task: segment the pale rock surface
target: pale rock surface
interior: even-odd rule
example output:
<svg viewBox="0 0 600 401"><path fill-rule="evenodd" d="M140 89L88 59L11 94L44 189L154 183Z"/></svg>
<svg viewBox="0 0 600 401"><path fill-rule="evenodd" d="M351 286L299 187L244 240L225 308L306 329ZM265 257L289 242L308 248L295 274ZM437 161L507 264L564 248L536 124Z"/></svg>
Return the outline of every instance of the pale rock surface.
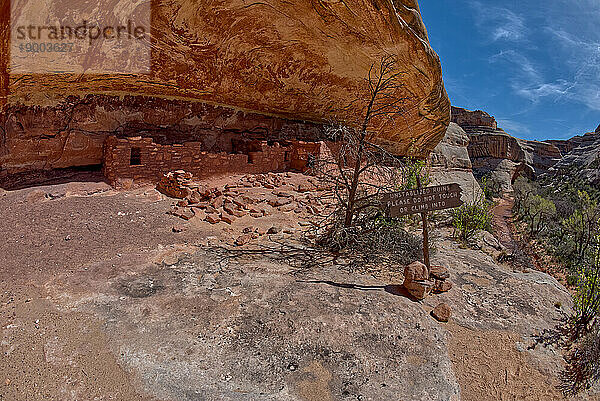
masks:
<svg viewBox="0 0 600 401"><path fill-rule="evenodd" d="M434 185L457 183L461 186L462 191L462 201L467 202L472 201L481 194L481 188L473 176L472 165L468 151L469 137L461 127L455 123L450 123L443 140L437 145L430 156L431 173L432 183Z"/></svg>

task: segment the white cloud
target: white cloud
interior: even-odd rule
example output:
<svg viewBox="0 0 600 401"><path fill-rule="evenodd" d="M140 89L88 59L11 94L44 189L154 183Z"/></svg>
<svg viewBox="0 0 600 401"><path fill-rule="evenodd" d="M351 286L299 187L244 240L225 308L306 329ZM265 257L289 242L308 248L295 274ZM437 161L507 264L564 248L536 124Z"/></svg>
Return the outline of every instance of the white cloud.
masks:
<svg viewBox="0 0 600 401"><path fill-rule="evenodd" d="M568 95L571 85L567 82L563 80L560 80L554 83L547 83L537 84L527 87L521 87L517 84L513 84L513 88L517 94L530 100L531 102L536 103L542 98L550 96L551 97L558 98L562 96Z"/></svg>
<svg viewBox="0 0 600 401"><path fill-rule="evenodd" d="M538 102L545 97L558 97L566 94L570 85L566 80L559 80L555 82L546 82L539 66L534 63L530 58L514 50L505 50L494 55L489 58L490 63L502 62L509 67L513 72L510 81L510 86L516 94L534 103Z"/></svg>
<svg viewBox="0 0 600 401"><path fill-rule="evenodd" d="M506 8L500 7L492 7L488 5L483 5L480 1L472 0L469 5L475 10L476 22L479 29L487 33L490 39L494 41L506 40L507 41L522 41L526 36L527 30L525 22L525 18Z"/></svg>
<svg viewBox="0 0 600 401"><path fill-rule="evenodd" d="M582 103L591 109L596 111L600 110L600 41L589 37L590 31L586 39L582 31L580 37L556 27L547 27L546 31L555 39L558 46L557 52L558 56L564 59L564 69L572 75L571 81L563 94L571 100Z"/></svg>
<svg viewBox="0 0 600 401"><path fill-rule="evenodd" d="M506 131L512 135L517 136L531 135L531 131L528 126L519 122L513 120L500 118L496 120L498 121L498 126Z"/></svg>

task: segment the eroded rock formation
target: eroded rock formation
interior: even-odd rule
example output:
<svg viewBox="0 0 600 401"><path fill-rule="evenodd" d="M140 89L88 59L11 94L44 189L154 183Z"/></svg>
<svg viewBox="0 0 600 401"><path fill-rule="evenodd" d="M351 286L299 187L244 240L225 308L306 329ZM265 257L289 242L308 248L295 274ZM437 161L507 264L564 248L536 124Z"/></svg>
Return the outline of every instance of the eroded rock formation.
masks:
<svg viewBox="0 0 600 401"><path fill-rule="evenodd" d="M473 176L472 165L468 151L469 137L461 127L455 123L450 123L445 136L438 146L434 149L430 157L431 171L431 176L434 184L438 185L454 183L459 183L463 191L463 201L469 201L479 194L481 190L479 185Z"/></svg>
<svg viewBox="0 0 600 401"><path fill-rule="evenodd" d="M468 129L472 127L478 130L487 129L494 131L498 129L497 123L494 117L485 112L480 110L470 111L463 108L455 107L451 107L452 115L452 121L457 124L466 129Z"/></svg>
<svg viewBox="0 0 600 401"><path fill-rule="evenodd" d="M398 95L407 97L404 115L377 127L375 140L396 154L425 156L435 147L444 134L449 120L450 106L443 84L439 59L430 46L416 0L353 0L349 2L285 2L276 0L250 4L237 0L214 2L178 0L173 2L159 1L152 3L152 72L148 75L10 75L10 83L1 90L0 101L6 103L0 116L0 167L6 173L100 163L103 140L107 134L160 137L172 142L182 138L205 136L207 145L228 141L221 134L246 132L277 136L294 131L293 135L309 135L317 124L335 120L355 125L360 121L363 104L354 101L368 90L365 80L370 66L386 53L398 57L397 72L403 72L404 86ZM8 57L1 57L0 84L7 75ZM6 48L6 12L3 18L2 53Z"/></svg>
<svg viewBox="0 0 600 401"><path fill-rule="evenodd" d="M568 176L574 178L582 179L589 184L600 185L600 133L593 132L574 137L566 141L551 141L566 151L561 160L552 167L548 172L548 176L553 177Z"/></svg>
<svg viewBox="0 0 600 401"><path fill-rule="evenodd" d="M499 185L502 191L511 191L513 182L520 175L525 175L531 179L544 173L561 159L561 151L553 143L525 140L513 137L497 126L495 119L485 112L479 111L472 112L461 108L453 107L452 121L460 125L469 135L469 141L468 151L473 167L474 174L479 177L488 176Z"/></svg>

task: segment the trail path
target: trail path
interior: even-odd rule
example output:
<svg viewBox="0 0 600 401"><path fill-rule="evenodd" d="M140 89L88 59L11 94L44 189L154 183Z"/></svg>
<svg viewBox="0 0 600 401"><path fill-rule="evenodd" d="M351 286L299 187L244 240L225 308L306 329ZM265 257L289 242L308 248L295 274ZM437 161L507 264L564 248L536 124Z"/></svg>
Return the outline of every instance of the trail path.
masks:
<svg viewBox="0 0 600 401"><path fill-rule="evenodd" d="M512 233L512 209L514 202L513 198L502 198L492 209L493 214L492 225L496 236L500 243L509 250L513 250L516 245Z"/></svg>

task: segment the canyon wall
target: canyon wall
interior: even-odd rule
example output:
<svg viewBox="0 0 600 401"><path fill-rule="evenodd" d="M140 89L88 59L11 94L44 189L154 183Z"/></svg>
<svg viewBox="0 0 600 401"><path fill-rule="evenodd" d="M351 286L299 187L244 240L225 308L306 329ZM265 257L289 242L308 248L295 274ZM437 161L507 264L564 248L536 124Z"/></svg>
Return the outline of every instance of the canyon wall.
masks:
<svg viewBox="0 0 600 401"><path fill-rule="evenodd" d="M10 13L6 13L6 1L0 8L0 70L0 168L4 174L100 163L102 159L102 144L107 135L160 137L163 142L196 141L200 135L208 147L220 142L218 151L225 151L232 136L240 132L274 137L315 133L313 140L319 140L319 125L336 121L355 126L360 124L369 88L365 80L372 65L376 66L384 54L397 58L394 73L401 73L403 85L394 95L404 98L402 115L389 119L374 120L370 128L374 141L399 155L427 156L443 137L450 119L450 104L443 85L439 58L431 48L416 0L353 0L341 3L300 1L291 3L278 0L248 4L240 0L205 1L179 0L172 1L152 0L150 74L8 74L7 44Z"/></svg>
<svg viewBox="0 0 600 401"><path fill-rule="evenodd" d="M547 175L549 178L561 180L581 180L586 183L596 186L600 186L600 133L597 129L596 132L592 132L563 141L550 141L565 151L561 160L548 170Z"/></svg>
<svg viewBox="0 0 600 401"><path fill-rule="evenodd" d="M561 159L562 155L558 147L549 141L545 142L525 140L513 137L499 127L494 117L482 111L470 111L462 108L452 107L452 121L458 124L468 133L470 141L468 146L468 150L475 176L480 177L487 176L504 192L510 192L514 181L520 174L530 178L534 178L545 173Z"/></svg>

